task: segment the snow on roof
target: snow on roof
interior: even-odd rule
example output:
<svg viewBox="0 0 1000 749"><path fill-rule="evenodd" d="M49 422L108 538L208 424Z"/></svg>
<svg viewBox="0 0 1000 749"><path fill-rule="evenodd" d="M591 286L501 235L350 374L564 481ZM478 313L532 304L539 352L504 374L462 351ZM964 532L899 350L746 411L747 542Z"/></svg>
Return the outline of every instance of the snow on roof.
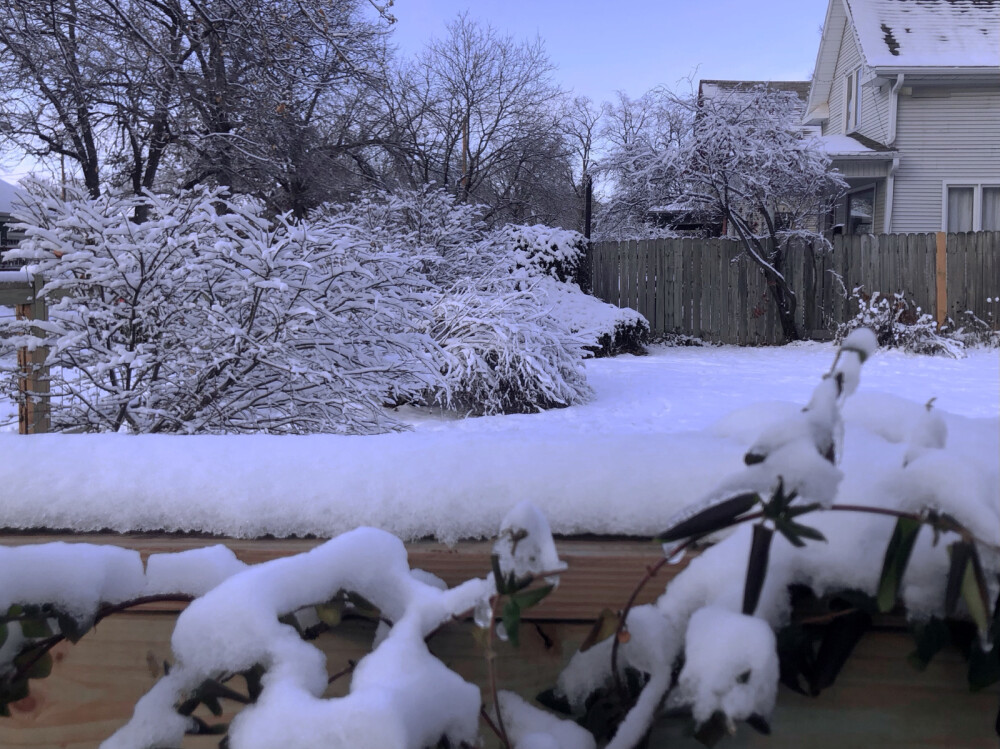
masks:
<svg viewBox="0 0 1000 749"><path fill-rule="evenodd" d="M865 59L871 67L1000 67L1000 0L845 0L856 29Z"/></svg>
<svg viewBox="0 0 1000 749"><path fill-rule="evenodd" d="M858 138L850 135L832 134L830 135L820 136L816 138L821 149L831 156L838 157L883 159L890 159L895 156L896 152L889 149L872 147L878 145L873 142L867 144Z"/></svg>
<svg viewBox="0 0 1000 749"><path fill-rule="evenodd" d="M13 202L22 192L21 188L16 187L1 179L0 180L0 214L10 214Z"/></svg>

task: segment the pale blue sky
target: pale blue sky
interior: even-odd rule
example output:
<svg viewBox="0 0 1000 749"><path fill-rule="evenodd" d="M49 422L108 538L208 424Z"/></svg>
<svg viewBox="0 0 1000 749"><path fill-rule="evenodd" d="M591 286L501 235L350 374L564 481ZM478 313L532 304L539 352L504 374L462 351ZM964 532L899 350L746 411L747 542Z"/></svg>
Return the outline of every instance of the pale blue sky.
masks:
<svg viewBox="0 0 1000 749"><path fill-rule="evenodd" d="M555 76L560 85L598 101L610 99L618 89L634 97L661 83L673 88L697 68L696 79L808 80L815 61L828 0L768 0L764 3L741 0L491 0L397 0L391 11L399 19L393 36L402 53L413 53L429 39L443 34L445 24L465 9L472 17L521 38L541 36L551 59L558 67Z"/></svg>

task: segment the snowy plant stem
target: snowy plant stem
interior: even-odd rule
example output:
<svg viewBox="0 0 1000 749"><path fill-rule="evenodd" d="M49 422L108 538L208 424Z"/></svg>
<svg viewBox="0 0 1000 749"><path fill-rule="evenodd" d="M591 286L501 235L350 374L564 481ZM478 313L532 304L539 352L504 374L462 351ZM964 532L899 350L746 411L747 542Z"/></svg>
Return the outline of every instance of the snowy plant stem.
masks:
<svg viewBox="0 0 1000 749"><path fill-rule="evenodd" d="M117 604L104 606L96 613L92 627L107 617L134 607L147 604L172 602L179 603L190 603L194 598L188 595L167 594L163 595L154 595L137 598ZM32 657L21 665L10 681L14 683L22 679L39 660L55 646L67 639L65 634L59 633L37 643L33 646L36 650Z"/></svg>
<svg viewBox="0 0 1000 749"><path fill-rule="evenodd" d="M495 729L504 749L512 749L505 727L500 705L498 699L498 693L495 664L496 654L494 648L494 633L496 625L497 607L501 598L499 594L492 597L490 603L491 607L489 624L486 637L486 661L492 702L496 711L496 726L490 726Z"/></svg>
<svg viewBox="0 0 1000 749"><path fill-rule="evenodd" d="M616 691L621 692L622 687L617 666L618 662L618 651L626 626L627 618L630 611L634 606L638 596L648 582L654 578L662 568L670 562L670 558L686 550L699 539L693 537L686 540L679 546L671 551L670 557L665 556L655 564L647 567L646 575L639 581L633 590L620 616L612 644L611 655L611 672Z"/></svg>

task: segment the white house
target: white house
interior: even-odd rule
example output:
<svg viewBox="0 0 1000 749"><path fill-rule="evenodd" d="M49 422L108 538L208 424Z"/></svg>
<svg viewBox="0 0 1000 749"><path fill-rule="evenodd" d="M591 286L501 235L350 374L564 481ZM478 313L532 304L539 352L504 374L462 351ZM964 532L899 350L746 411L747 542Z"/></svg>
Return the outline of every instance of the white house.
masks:
<svg viewBox="0 0 1000 749"><path fill-rule="evenodd" d="M830 0L803 123L821 128L822 143L851 186L835 219L849 232L906 232L1000 230L1000 0Z"/></svg>

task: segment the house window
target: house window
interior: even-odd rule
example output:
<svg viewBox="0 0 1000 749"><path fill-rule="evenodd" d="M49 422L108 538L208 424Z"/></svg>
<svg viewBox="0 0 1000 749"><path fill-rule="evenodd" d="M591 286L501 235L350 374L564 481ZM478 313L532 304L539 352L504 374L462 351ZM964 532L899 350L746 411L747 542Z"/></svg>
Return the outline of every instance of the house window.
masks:
<svg viewBox="0 0 1000 749"><path fill-rule="evenodd" d="M946 232L966 232L973 231L974 224L975 186L948 186L947 193Z"/></svg>
<svg viewBox="0 0 1000 749"><path fill-rule="evenodd" d="M861 98L860 94L861 80L861 68L858 68L847 76L846 80L845 103L845 131L850 132L858 129L861 124Z"/></svg>
<svg viewBox="0 0 1000 749"><path fill-rule="evenodd" d="M1000 186L990 186L982 188L982 215L981 228L985 231L1000 231Z"/></svg>
<svg viewBox="0 0 1000 749"><path fill-rule="evenodd" d="M875 189L873 186L864 190L852 193L847 196L846 234L868 234L874 232Z"/></svg>

